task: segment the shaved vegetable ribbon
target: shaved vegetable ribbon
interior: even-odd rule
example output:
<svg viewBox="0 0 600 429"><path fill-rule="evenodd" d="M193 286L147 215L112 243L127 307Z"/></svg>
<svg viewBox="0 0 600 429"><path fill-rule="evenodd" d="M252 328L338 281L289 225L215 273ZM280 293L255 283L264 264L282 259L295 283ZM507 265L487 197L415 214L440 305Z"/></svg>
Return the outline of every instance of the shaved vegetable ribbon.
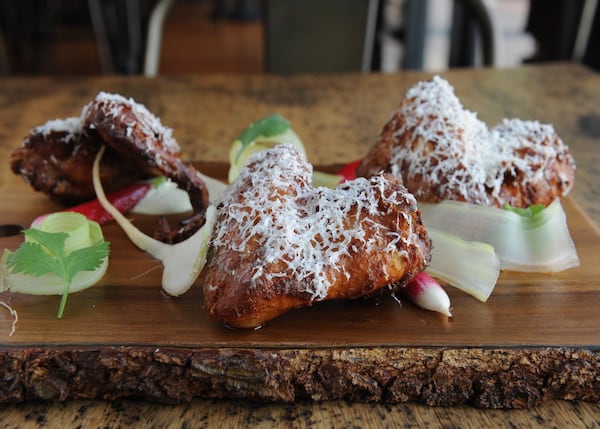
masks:
<svg viewBox="0 0 600 429"><path fill-rule="evenodd" d="M526 212L501 209L451 201L445 201L435 204L419 204L426 227L450 232L464 240L483 242L491 245L500 258L502 269L529 272L557 272L578 266L580 262L566 222L566 216L558 198L543 210L536 209Z"/></svg>
<svg viewBox="0 0 600 429"><path fill-rule="evenodd" d="M301 140L291 127L291 123L279 115L276 114L264 117L249 125L236 139L232 145L229 155L230 168L228 174L229 183L233 182L238 175L241 169L249 163L253 156L260 152L270 148L278 144L288 144L294 146L306 160L307 158L306 150ZM332 188L338 185L343 179L342 175L333 174L317 171L313 171L313 186L324 186Z"/></svg>
<svg viewBox="0 0 600 429"><path fill-rule="evenodd" d="M286 136L291 130L290 123L283 116L276 114L271 114L273 115L266 116L251 124L237 137L236 142L242 147L238 148L234 145L232 152L235 148L235 156L231 163L234 164L238 162L240 156L248 146L252 145L258 140L268 141L269 138L275 138L279 136ZM296 133L291 132L290 136Z"/></svg>
<svg viewBox="0 0 600 429"><path fill-rule="evenodd" d="M82 214L73 212L59 212L48 216L34 227L24 231L26 241L14 252L4 249L0 266L0 291L7 291L38 295L62 295L57 317L62 318L68 294L86 289L97 283L105 275L108 265L109 244L104 241L101 229L98 223L88 220Z"/></svg>
<svg viewBox="0 0 600 429"><path fill-rule="evenodd" d="M428 233L432 241L431 261L426 271L434 277L444 281L484 302L488 299L494 288L500 273L500 259L491 245L479 242L467 241L449 233L428 227Z"/></svg>
<svg viewBox="0 0 600 429"><path fill-rule="evenodd" d="M152 188L148 192L130 212L134 213L152 215L159 215L184 213L193 210L187 192L178 187L176 183L166 178L160 185ZM209 193L209 201L212 205L217 201L227 187L227 185L221 181L197 172L197 175L202 179L206 186Z"/></svg>
<svg viewBox="0 0 600 429"><path fill-rule="evenodd" d="M100 161L105 149L104 145L95 159L92 172L95 192L100 203L114 218L132 242L138 247L162 262L163 268L162 287L169 295L176 296L183 294L191 287L205 264L210 239L216 219L216 209L212 204L207 208L205 224L189 238L176 244L167 244L146 235L137 228L107 200L100 180L99 167Z"/></svg>
<svg viewBox="0 0 600 429"><path fill-rule="evenodd" d="M506 207L501 209L451 201L446 201L435 204L419 203L419 208L432 241L432 260L426 271L432 275L472 295L482 301L486 301L495 287L501 269L535 272L556 272L578 266L579 260L566 223L566 216L558 199L549 206L532 206L526 209ZM338 173L343 175L346 181L353 179L360 160L345 165Z"/></svg>
<svg viewBox="0 0 600 429"><path fill-rule="evenodd" d="M277 144L289 144L293 146L306 158L306 151L300 139L291 127L290 123L280 115L274 114L262 118L252 123L245 129L241 133L234 141L231 147L229 155L230 167L228 177L230 184L236 178L242 168L248 163L252 156Z"/></svg>

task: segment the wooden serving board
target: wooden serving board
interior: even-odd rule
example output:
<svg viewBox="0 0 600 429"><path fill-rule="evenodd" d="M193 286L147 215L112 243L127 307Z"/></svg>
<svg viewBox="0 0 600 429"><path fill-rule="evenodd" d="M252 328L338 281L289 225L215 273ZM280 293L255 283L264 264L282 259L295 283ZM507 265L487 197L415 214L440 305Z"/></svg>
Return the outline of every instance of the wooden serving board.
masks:
<svg viewBox="0 0 600 429"><path fill-rule="evenodd" d="M452 306L452 319L393 299L326 302L285 314L258 330L230 330L211 320L203 309L201 289L198 284L180 298L168 298L160 291L161 265L133 246L115 223L104 226L105 237L111 244L110 269L100 284L70 296L63 320L55 319L59 298L4 293L0 297L17 311L19 317L14 336L7 336L13 318L5 310L0 311L0 403L33 399L112 398L135 395L150 400L177 402L197 397L240 397L263 400L332 399L397 402L415 401L438 405L471 404L482 407L523 407L535 405L546 398L600 400L600 280L600 232L575 202L567 197L563 203L582 266L552 275L503 272L490 299L484 304L456 289L448 288ZM38 215L58 208L43 195L32 192L25 184L13 179L0 216L0 223L28 224ZM149 231L156 219L132 214L134 222ZM0 247L16 249L23 237L0 238ZM225 165L213 164L202 166L209 174L224 175Z"/></svg>

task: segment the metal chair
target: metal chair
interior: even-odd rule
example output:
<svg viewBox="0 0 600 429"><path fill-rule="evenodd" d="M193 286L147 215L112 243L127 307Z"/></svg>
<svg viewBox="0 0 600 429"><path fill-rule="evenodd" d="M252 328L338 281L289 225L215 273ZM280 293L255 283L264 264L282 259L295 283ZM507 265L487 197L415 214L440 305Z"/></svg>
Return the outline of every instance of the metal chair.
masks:
<svg viewBox="0 0 600 429"><path fill-rule="evenodd" d="M449 67L462 67L475 65L476 49L476 44L477 36L480 36L483 65L488 66L494 66L495 50L494 31L490 15L487 8L483 2L479 0L454 0L454 6L451 30Z"/></svg>
<svg viewBox="0 0 600 429"><path fill-rule="evenodd" d="M381 20L381 0L263 0L265 35L265 68L267 72L278 73L368 71L374 70L373 61L379 45L377 35ZM474 38L477 33L482 37L483 64L490 67L494 62L494 33L491 20L486 7L480 0L455 0L450 66L462 66L471 65L474 57ZM405 54L402 69L421 69L423 65L424 39L426 28L427 0L406 0L407 27L404 33ZM175 0L159 0L155 5L151 14L147 33L143 73L147 76L155 76L158 72L163 23Z"/></svg>
<svg viewBox="0 0 600 429"><path fill-rule="evenodd" d="M264 0L265 49L265 69L269 73L370 71L375 41L375 36L379 6L379 0L305 0L301 1L291 0Z"/></svg>
<svg viewBox="0 0 600 429"><path fill-rule="evenodd" d="M383 6L379 0L346 0L342 2L334 0L265 0L266 70L272 72L368 71L378 69L372 62L379 48L378 32L381 28ZM449 67L475 66L476 50L475 38L480 38L483 64L491 67L494 63L495 37L491 18L486 6L479 0L454 0ZM428 5L428 0L404 0L405 25L400 34L403 49L402 69L423 69Z"/></svg>
<svg viewBox="0 0 600 429"><path fill-rule="evenodd" d="M160 0L154 7L150 16L147 33L143 72L144 76L152 77L157 75L160 56L160 52L164 22L169 11L175 2L177 0Z"/></svg>

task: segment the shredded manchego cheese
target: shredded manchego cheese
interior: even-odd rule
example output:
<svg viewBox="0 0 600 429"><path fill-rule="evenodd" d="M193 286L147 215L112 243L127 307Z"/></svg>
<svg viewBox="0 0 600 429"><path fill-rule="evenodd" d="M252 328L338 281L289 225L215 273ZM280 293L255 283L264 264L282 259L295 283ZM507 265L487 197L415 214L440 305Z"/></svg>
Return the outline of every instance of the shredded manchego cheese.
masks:
<svg viewBox="0 0 600 429"><path fill-rule="evenodd" d="M311 182L312 166L304 161L296 149L285 144L257 154L252 160L251 168L246 168L224 193L218 208L218 219L212 243L215 247L225 247L235 253L244 253L260 249L262 261L267 264L279 261L286 266L278 272L263 272L263 264L252 265L249 276L254 280L266 275L271 280L276 276L292 277L299 280L293 287L302 292L307 292L315 301L325 298L334 278L349 276L340 260L345 256L359 251L358 246L364 251L396 252L410 247L412 218L407 214L397 221L408 223L405 234L390 229L374 221L351 222L347 220L365 213L372 215L382 215L381 208L394 206L402 202L416 211L416 202L411 194L397 190L390 195L385 194L385 179L381 176L375 176L369 179L361 178L339 185L335 190L324 187L314 187ZM265 186L265 179L270 185Z"/></svg>

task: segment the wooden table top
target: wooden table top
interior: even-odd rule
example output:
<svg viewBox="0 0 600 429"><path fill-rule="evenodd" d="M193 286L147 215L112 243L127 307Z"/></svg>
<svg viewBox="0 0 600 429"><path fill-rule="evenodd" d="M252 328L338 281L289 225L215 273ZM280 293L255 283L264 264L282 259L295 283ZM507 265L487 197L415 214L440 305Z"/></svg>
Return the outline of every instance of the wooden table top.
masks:
<svg viewBox="0 0 600 429"><path fill-rule="evenodd" d="M307 148L309 159L315 164L344 163L364 156L408 87L432 75L419 72L406 72L392 75L373 74L274 76L171 76L149 79L140 77L12 78L0 80L0 165L6 165L10 152L19 145L29 129L50 119L77 115L82 106L102 90L130 96L143 103L172 129L187 159L225 162L230 142L250 121L276 111L288 117ZM81 425L87 427L138 424L175 427L227 424L275 426L310 425L320 427L379 424L383 426L428 427L444 426L461 427L466 425L507 427L511 424L534 427L582 425L597 421L600 406L583 402L549 401L531 410L482 410L465 407L437 408L414 404L354 404L336 401L321 403L265 404L224 400L194 400L188 404L168 406L125 400L111 402L78 400L64 403L29 403L0 406L0 414L5 427L53 423L68 427ZM600 225L600 169L600 76L584 67L568 64L553 64L506 70L491 69L447 71L441 74L452 83L463 104L491 126L508 116L554 124L558 133L569 146L577 162L577 180L571 196L596 225ZM6 191L17 182L7 167L0 170L0 187L6 205L18 204L19 197Z"/></svg>

